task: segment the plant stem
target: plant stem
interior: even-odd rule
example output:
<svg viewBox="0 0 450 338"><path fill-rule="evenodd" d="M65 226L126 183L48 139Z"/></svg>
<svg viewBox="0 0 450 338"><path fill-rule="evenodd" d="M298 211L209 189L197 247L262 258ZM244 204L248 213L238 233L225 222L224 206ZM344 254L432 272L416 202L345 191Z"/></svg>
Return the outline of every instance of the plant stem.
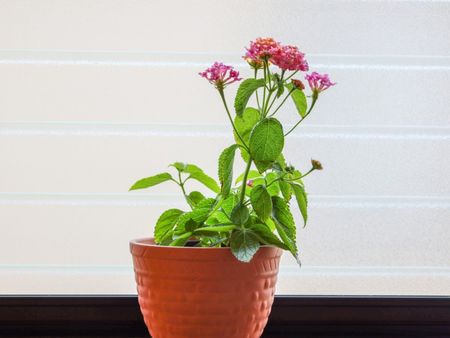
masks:
<svg viewBox="0 0 450 338"><path fill-rule="evenodd" d="M305 177L315 170L314 168L311 168L307 173L298 177L287 179L284 178L285 175L281 176L283 177L278 177L278 178L270 182L266 187L267 188L274 183L278 181L279 181L283 180L288 182L293 181L297 181L295 180L301 179Z"/></svg>
<svg viewBox="0 0 450 338"><path fill-rule="evenodd" d="M312 103L308 111L305 115L305 116L300 119L284 136L286 137L288 135L306 118L311 112L317 100L317 97L313 97Z"/></svg>
<svg viewBox="0 0 450 338"><path fill-rule="evenodd" d="M258 110L261 110L259 99L258 90L255 91L256 96L257 106L258 106ZM258 69L256 68L255 67L254 74L255 79L257 79L257 75Z"/></svg>
<svg viewBox="0 0 450 338"><path fill-rule="evenodd" d="M242 204L245 198L245 193L246 191L248 174L250 170L252 162L252 159L249 155L249 161L248 159L247 165L245 170L243 179L242 184L240 199L240 204Z"/></svg>
<svg viewBox="0 0 450 338"><path fill-rule="evenodd" d="M237 130L234 123L228 108L224 94L223 89L218 89L220 95L224 105L226 111L234 131L242 143L242 144L246 149L248 152L248 147L247 145Z"/></svg>
<svg viewBox="0 0 450 338"><path fill-rule="evenodd" d="M278 106L275 110L270 116L270 117L274 115L275 115L275 114L283 105L289 97L294 90L296 89L294 88L292 88L288 93L281 103Z"/></svg>
<svg viewBox="0 0 450 338"><path fill-rule="evenodd" d="M285 181L295 181L301 179L305 177L315 170L314 168L311 168L308 172L303 175L302 175L299 177L292 178L288 179L285 179Z"/></svg>
<svg viewBox="0 0 450 338"><path fill-rule="evenodd" d="M298 71L296 71L294 72L285 79L286 81L293 77Z"/></svg>
<svg viewBox="0 0 450 338"><path fill-rule="evenodd" d="M181 177L181 173L179 170L178 173L179 182L177 182L181 189L186 200L188 204L191 208L192 209L194 208L191 201L190 200L187 194L186 193L186 189L185 191L184 185L185 181L183 182Z"/></svg>

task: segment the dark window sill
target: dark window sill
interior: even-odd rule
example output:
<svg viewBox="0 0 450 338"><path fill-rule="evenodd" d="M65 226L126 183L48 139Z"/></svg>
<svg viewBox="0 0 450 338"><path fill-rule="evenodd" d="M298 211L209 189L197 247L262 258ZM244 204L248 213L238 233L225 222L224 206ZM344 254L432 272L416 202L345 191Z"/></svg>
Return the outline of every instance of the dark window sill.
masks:
<svg viewBox="0 0 450 338"><path fill-rule="evenodd" d="M271 316L263 337L269 338L328 337L450 337L450 297L334 297L278 296L275 300ZM149 337L140 314L136 296L0 296L0 337L128 337Z"/></svg>

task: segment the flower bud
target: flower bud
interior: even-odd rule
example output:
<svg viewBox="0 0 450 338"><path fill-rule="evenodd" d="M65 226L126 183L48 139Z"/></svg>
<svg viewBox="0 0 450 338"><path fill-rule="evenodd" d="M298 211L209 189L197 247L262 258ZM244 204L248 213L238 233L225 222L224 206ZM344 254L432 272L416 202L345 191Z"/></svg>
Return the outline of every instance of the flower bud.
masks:
<svg viewBox="0 0 450 338"><path fill-rule="evenodd" d="M304 90L305 88L305 87L302 81L301 81L297 79L292 79L292 81L291 81L294 87L300 90Z"/></svg>
<svg viewBox="0 0 450 338"><path fill-rule="evenodd" d="M248 188L249 187L253 187L253 180L248 180L247 183Z"/></svg>
<svg viewBox="0 0 450 338"><path fill-rule="evenodd" d="M323 169L322 165L319 161L312 159L311 162L312 166L314 170L321 170Z"/></svg>

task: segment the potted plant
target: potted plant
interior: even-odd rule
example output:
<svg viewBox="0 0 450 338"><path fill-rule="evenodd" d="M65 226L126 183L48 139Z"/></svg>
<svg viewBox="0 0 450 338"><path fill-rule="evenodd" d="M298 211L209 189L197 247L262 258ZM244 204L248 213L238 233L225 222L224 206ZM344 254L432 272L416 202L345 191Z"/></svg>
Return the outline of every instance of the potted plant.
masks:
<svg viewBox="0 0 450 338"><path fill-rule="evenodd" d="M154 338L209 337L260 337L267 322L273 301L280 258L283 250L287 250L298 260L295 223L291 211L291 199L295 200L306 225L307 218L307 196L302 179L314 171L323 169L321 163L313 159L309 171L302 172L286 162L283 152L286 137L311 114L321 92L334 85L327 76L314 72L305 76L310 88L310 95L306 96L304 83L295 77L310 69L304 55L296 46L283 45L271 38L258 38L247 48L244 58L252 68L253 77L243 80L233 67L217 62L199 74L216 87L233 130L234 143L221 152L218 162L219 184L196 165L177 162L170 165L175 175L166 172L138 180L129 190L145 189L169 181L179 186L190 210L170 209L162 213L156 223L153 238L130 241L141 310L150 333ZM288 100L293 102L298 114L298 122L286 130L277 118L280 109ZM229 109L224 90L230 85L241 80L234 101L234 115ZM200 192L187 190L188 180L196 180L214 192L213 197L206 197ZM244 172L233 181L233 165L238 153L246 164Z"/></svg>

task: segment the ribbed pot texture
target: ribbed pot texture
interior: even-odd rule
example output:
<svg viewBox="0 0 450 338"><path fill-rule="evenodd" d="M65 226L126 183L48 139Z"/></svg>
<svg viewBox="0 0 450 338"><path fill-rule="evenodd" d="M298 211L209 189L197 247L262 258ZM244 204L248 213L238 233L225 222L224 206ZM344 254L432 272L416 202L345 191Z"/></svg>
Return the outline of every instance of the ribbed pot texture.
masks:
<svg viewBox="0 0 450 338"><path fill-rule="evenodd" d="M261 336L268 319L272 306L282 250L276 247L262 246L250 263L243 263L236 260L229 248L168 247L155 245L154 240L149 238L130 241L130 249L132 253L140 307L146 324L152 338L257 338Z"/></svg>

